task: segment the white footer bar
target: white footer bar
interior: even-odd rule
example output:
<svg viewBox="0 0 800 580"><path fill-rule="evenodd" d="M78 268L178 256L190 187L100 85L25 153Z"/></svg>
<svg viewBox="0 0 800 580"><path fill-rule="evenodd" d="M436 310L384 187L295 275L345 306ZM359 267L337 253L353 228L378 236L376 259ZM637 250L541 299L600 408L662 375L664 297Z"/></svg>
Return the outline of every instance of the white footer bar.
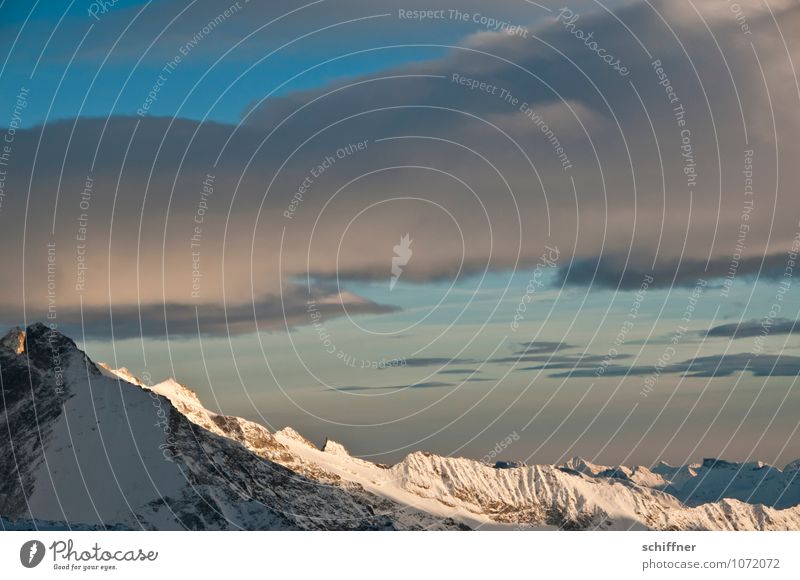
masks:
<svg viewBox="0 0 800 580"><path fill-rule="evenodd" d="M558 577L582 573L598 578L663 578L670 576L709 578L800 578L800 532L491 532L38 532L0 532L0 568L3 578L160 578L233 580L241 576L265 578L374 578L384 576L418 578L502 578L507 575L526 578Z"/></svg>

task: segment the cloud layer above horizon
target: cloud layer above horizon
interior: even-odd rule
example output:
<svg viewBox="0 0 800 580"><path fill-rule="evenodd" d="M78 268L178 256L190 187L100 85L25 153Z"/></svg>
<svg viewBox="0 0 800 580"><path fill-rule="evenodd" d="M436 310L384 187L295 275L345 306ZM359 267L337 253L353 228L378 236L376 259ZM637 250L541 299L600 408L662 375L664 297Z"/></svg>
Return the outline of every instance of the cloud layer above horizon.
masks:
<svg viewBox="0 0 800 580"><path fill-rule="evenodd" d="M249 75L218 88L217 93L257 93L242 108L238 124L220 120L214 107L200 118L110 108L106 116L53 117L15 129L0 218L8 273L0 283L5 300L0 316L8 322L46 317L48 275L57 279L57 303L63 320L75 323L82 316L89 336L110 336L113 323L122 335L234 334L309 324L308 301L322 301L324 317L397 311L391 295L367 297L352 293L350 286L388 279L392 246L406 233L413 232L414 259L403 271L403 281L425 285L535 267L548 246L560 249L555 285L634 290L650 275L653 287L691 286L697 278L780 279L798 239L800 203L791 185L797 182L798 86L788 65L800 33L800 8L794 3L742 3L750 33L744 33L724 2L708 2L690 9L670 2L632 3L610 12L580 2L568 7L500 9L494 20L460 21L444 9L434 24L456 40L437 44L431 21L400 16L414 6L349 2L337 23L377 14L338 53L256 90ZM266 46L266 27L237 47L245 31L270 22L293 8L242 6L209 29L214 6L203 3L164 29L154 49L139 54L147 62L175 63L173 72L163 72L152 106L176 92L189 101L231 62L267 65L294 44L256 58L257 47ZM134 5L104 15L64 68L102 66L101 56L117 63L135 63L134 45L115 46L109 32L122 21L137 26ZM309 53L317 53L333 14L326 3L307 20ZM313 88L291 90L292 82L335 65L375 71L316 81ZM374 27L410 35L412 46L376 43ZM397 56L422 46L437 47L439 56L397 64ZM73 82L53 96L51 106L67 92L89 95L96 88ZM50 95L31 92L20 109L22 118ZM203 65L211 68L192 86L178 76ZM188 53L180 31L196 29L202 34ZM167 20L173 3L162 3L149 18ZM600 55L618 55L627 74L607 65ZM759 177L755 196L745 196L746 174ZM151 84L125 86L125 94L140 91L146 104ZM486 16L486 9L460 4L461 13ZM39 67L55 67L58 60L46 52ZM767 33L780 21L782 36Z"/></svg>

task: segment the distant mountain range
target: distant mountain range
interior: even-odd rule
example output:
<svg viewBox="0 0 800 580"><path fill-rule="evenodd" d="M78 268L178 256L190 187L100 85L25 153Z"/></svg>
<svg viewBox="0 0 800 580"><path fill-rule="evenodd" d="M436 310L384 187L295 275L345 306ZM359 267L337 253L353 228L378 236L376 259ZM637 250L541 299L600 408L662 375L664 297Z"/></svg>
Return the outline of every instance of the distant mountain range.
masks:
<svg viewBox="0 0 800 580"><path fill-rule="evenodd" d="M800 530L800 461L779 469L760 463L731 463L710 458L699 464L675 467L662 463L652 468L595 465L578 458L561 465L495 467L474 460L414 452L394 466L379 465L351 456L343 446L329 439L321 450L289 427L274 433L258 423L207 411L193 391L172 379L149 386L126 370L94 363L67 337L37 322L26 329L13 328L0 343L0 525L7 529L54 529L259 530L586 529L723 530Z"/></svg>

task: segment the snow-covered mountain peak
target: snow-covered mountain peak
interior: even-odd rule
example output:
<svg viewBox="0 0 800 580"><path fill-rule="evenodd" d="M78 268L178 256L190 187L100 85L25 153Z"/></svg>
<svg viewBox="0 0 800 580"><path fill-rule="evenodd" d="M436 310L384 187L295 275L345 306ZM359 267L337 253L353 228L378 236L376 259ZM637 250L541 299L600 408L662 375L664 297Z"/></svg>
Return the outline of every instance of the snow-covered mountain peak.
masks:
<svg viewBox="0 0 800 580"><path fill-rule="evenodd" d="M169 399L172 403L178 407L185 407L190 409L207 411L200 401L196 392L172 378L170 378L155 385L148 387L151 390Z"/></svg>
<svg viewBox="0 0 800 580"><path fill-rule="evenodd" d="M145 387L145 383L131 372L127 367L123 367L116 369L107 364L102 362L98 362L97 365L102 374L111 378L117 378L141 387Z"/></svg>
<svg viewBox="0 0 800 580"><path fill-rule="evenodd" d="M66 341L70 343L74 346L74 342L59 331L41 322L34 322L22 331L24 334L26 339L30 341L38 341L43 338L47 338L53 341L59 342ZM12 328L12 332L16 330Z"/></svg>
<svg viewBox="0 0 800 580"><path fill-rule="evenodd" d="M800 470L800 459L797 459L785 465L782 472L787 473L792 472Z"/></svg>
<svg viewBox="0 0 800 580"><path fill-rule="evenodd" d="M666 471L671 471L676 469L676 467L664 461L659 461L655 466L650 469L655 472Z"/></svg>
<svg viewBox="0 0 800 580"><path fill-rule="evenodd" d="M565 462L560 466L566 469L592 475L596 475L611 468L607 466L592 463L579 456L575 456Z"/></svg>
<svg viewBox="0 0 800 580"><path fill-rule="evenodd" d="M280 441L295 442L300 443L308 447L317 450L317 446L303 436L291 427L288 426L275 432L275 437Z"/></svg>
<svg viewBox="0 0 800 580"><path fill-rule="evenodd" d="M739 465L737 464L720 459L716 458L704 458L701 465L703 468L710 469L726 469L735 468Z"/></svg>
<svg viewBox="0 0 800 580"><path fill-rule="evenodd" d="M73 357L79 358L82 364L87 362L92 372L97 374L98 370L94 363L88 360L72 339L55 329L40 322L36 322L28 326L24 331L12 330L13 334L19 337L21 332L24 339L24 351L19 354L25 354L30 358L35 359L38 364L55 367L57 362L65 362Z"/></svg>
<svg viewBox="0 0 800 580"><path fill-rule="evenodd" d="M335 455L350 457L350 454L346 448L341 444L331 439L327 439L324 445L322 450L323 452Z"/></svg>
<svg viewBox="0 0 800 580"><path fill-rule="evenodd" d="M96 364L103 375L113 378L122 380L158 394L165 397L185 415L196 413L213 416L213 414L204 407L195 391L171 378L154 385L148 385L125 367L113 368L108 364L100 362Z"/></svg>
<svg viewBox="0 0 800 580"><path fill-rule="evenodd" d="M13 352L14 354L19 355L23 353L25 349L25 331L18 326L11 329L0 341L0 347L4 348Z"/></svg>

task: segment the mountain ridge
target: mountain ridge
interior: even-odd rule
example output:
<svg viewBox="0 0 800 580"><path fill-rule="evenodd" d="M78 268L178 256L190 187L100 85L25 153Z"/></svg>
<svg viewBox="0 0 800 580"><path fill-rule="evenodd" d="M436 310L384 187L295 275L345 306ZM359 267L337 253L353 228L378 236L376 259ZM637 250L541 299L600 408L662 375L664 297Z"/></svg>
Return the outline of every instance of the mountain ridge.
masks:
<svg viewBox="0 0 800 580"><path fill-rule="evenodd" d="M40 324L10 331L0 346L0 375L3 385L0 434L0 472L9 475L0 485L0 522L29 520L134 529L447 529L800 529L800 461L791 462L782 470L760 463L736 464L714 459L678 468L661 463L652 467L599 466L578 458L559 465L538 465L500 469L466 458L442 457L418 450L391 467L353 457L341 443L328 439L321 450L289 426L274 433L258 423L206 410L195 392L173 379L149 386L128 371L93 362L70 339ZM63 392L57 392L53 360L61 361ZM722 489L729 497L712 497Z"/></svg>

